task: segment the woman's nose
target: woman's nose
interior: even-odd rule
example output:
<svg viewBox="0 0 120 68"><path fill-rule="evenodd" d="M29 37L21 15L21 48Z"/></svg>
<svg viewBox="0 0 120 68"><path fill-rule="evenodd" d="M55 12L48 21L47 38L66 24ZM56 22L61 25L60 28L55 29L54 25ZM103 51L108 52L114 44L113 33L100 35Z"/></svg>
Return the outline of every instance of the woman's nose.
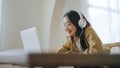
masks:
<svg viewBox="0 0 120 68"><path fill-rule="evenodd" d="M68 30L68 27L65 26L64 29L65 31Z"/></svg>

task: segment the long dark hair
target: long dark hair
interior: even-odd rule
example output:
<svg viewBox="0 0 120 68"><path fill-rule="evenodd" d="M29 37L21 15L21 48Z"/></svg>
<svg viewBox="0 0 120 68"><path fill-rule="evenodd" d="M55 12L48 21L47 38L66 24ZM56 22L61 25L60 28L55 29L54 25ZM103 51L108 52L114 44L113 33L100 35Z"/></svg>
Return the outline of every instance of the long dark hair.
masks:
<svg viewBox="0 0 120 68"><path fill-rule="evenodd" d="M64 16L64 17L67 16L76 28L76 35L80 37L80 43L83 50L84 48L84 50L88 47L85 42L84 37L84 29L81 29L81 28L78 23L81 18L80 17L79 13L75 12L77 11L71 10L67 12L66 12ZM86 19L83 15L82 13L83 19L84 17L87 22L89 26L90 25ZM72 39L72 41L73 41L73 40Z"/></svg>

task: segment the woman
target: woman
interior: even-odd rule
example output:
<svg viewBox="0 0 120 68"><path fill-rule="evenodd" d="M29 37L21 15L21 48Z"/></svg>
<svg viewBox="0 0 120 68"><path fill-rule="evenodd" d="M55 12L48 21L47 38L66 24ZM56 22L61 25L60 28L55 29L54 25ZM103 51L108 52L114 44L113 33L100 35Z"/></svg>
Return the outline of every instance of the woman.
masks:
<svg viewBox="0 0 120 68"><path fill-rule="evenodd" d="M103 47L103 44L98 36L94 30L91 26L90 24L82 13L80 13L80 14L73 10L68 11L64 16L63 19L64 22L63 25L65 31L67 35L67 39L63 44L62 46L58 51L59 54L100 54L107 53L108 55L109 51L109 48L107 49Z"/></svg>

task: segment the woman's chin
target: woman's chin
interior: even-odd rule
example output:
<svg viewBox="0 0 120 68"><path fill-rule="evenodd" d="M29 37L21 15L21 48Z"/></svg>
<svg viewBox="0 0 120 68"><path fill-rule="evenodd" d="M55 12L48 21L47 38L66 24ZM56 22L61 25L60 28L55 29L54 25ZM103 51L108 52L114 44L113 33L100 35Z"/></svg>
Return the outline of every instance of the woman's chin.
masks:
<svg viewBox="0 0 120 68"><path fill-rule="evenodd" d="M71 34L67 34L68 37L72 37L72 35Z"/></svg>

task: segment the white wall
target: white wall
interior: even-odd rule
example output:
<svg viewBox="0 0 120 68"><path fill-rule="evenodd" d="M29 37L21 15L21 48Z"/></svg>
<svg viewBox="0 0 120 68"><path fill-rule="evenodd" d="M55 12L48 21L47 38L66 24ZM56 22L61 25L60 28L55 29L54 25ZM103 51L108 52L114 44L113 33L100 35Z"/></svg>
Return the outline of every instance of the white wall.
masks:
<svg viewBox="0 0 120 68"><path fill-rule="evenodd" d="M63 12L64 8L65 0L56 0L56 1L53 13L51 21L50 34L50 40L49 38L50 43L49 50L52 52L56 52L62 43L63 43L64 39L65 37L66 39L65 34L63 36L63 29L61 32L61 27L62 29L61 25L63 16Z"/></svg>
<svg viewBox="0 0 120 68"><path fill-rule="evenodd" d="M0 0L0 46L1 44L1 14L2 4L2 0Z"/></svg>
<svg viewBox="0 0 120 68"><path fill-rule="evenodd" d="M36 26L37 27L40 43L42 47L43 52L48 52L49 48L49 42L51 22L54 9L55 0L26 0L3 0L2 15L2 32L1 30L2 35L0 49L3 50L19 48L23 48L23 46L20 36L20 31L31 27L34 26Z"/></svg>
<svg viewBox="0 0 120 68"><path fill-rule="evenodd" d="M52 17L54 13L52 12L54 12L54 8L56 0L44 0L43 3L43 15L44 13L43 18L43 34L42 32L43 36L43 40L42 41L43 45L42 43L43 47L43 52L49 52L49 48L50 42L49 43L50 39L50 35L51 31L50 33L51 23Z"/></svg>
<svg viewBox="0 0 120 68"><path fill-rule="evenodd" d="M85 0L74 1L72 0L38 0L3 0L2 11L2 38L1 44L0 46L1 50L12 49L19 48L23 48L23 45L20 36L19 32L22 30L26 29L33 26L36 26L37 28L40 42L43 52L56 52L58 48L59 48L66 38L66 36L63 29L62 29L61 25L64 13L69 10L72 9L76 10L80 12L84 12L84 14L87 14L87 10L84 8L81 7L86 7L85 2Z"/></svg>
<svg viewBox="0 0 120 68"><path fill-rule="evenodd" d="M2 24L1 22L2 26L2 39L0 47L2 49L8 49L23 48L19 32L24 29L34 26L36 26L38 30L39 33L39 35L40 33L39 38L41 38L40 40L42 40L42 35L41 33L40 35L41 32L42 34L42 23L41 24L43 16L42 13L43 13L42 9L43 10L42 6L43 8L43 1L41 0L3 0L2 11Z"/></svg>
<svg viewBox="0 0 120 68"><path fill-rule="evenodd" d="M86 15L87 18L88 16L88 5L86 3L88 2L85 0L75 0L77 1L71 0L65 0L65 2L64 13L67 11L72 9L77 11L80 12L81 12L85 15Z"/></svg>

